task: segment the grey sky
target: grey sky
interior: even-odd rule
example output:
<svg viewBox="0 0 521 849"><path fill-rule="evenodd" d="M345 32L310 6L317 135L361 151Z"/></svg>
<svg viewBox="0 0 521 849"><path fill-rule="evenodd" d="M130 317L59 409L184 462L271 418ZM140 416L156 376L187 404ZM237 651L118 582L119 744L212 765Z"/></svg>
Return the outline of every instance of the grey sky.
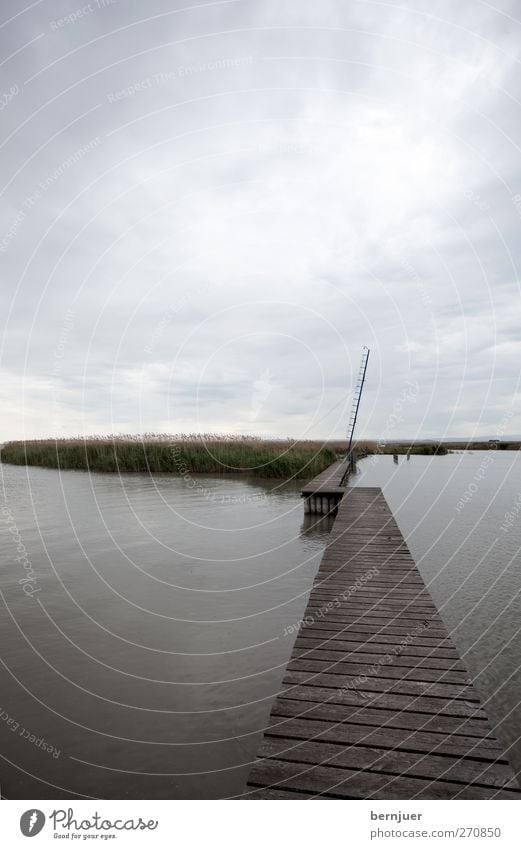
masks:
<svg viewBox="0 0 521 849"><path fill-rule="evenodd" d="M3 319L0 439L99 432L231 431L281 436L342 437L362 344L372 347L367 389L360 418L360 436L416 436L519 433L521 161L521 9L516 2L359 2L355 0L247 0L227 3L117 2L11 2L1 6L2 120L1 290Z"/></svg>

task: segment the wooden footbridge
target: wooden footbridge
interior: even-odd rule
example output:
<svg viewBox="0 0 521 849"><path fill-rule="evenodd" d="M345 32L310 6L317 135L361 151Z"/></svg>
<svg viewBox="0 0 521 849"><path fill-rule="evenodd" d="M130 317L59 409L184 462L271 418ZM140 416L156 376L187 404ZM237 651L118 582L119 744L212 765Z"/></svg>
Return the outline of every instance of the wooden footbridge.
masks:
<svg viewBox="0 0 521 849"><path fill-rule="evenodd" d="M336 491L343 468L336 464L304 490L304 498L316 498L316 512L322 512L324 494L332 490L337 514L282 683L282 688L273 705L256 762L251 771L244 798L263 799L341 798L360 799L521 799L521 794L505 753L493 733L477 693L426 587L380 489L359 487Z"/></svg>
<svg viewBox="0 0 521 849"><path fill-rule="evenodd" d="M347 461L339 460L311 481L302 489L301 494L304 499L304 512L328 515L335 514L338 506L346 491L346 487L342 484L347 468Z"/></svg>

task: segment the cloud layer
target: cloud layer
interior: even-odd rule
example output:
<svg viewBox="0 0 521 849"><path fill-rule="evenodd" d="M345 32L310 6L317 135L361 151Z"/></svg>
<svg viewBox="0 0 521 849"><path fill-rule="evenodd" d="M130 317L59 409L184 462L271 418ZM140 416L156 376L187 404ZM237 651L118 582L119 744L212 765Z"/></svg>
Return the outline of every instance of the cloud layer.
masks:
<svg viewBox="0 0 521 849"><path fill-rule="evenodd" d="M519 230L521 222L519 49L521 30L515 3L411 3L276 1L196 3L177 9L160 0L148 4L94 0L86 5L41 0L22 12L15 1L3 4L2 193L0 236L3 328L0 439L90 432L216 430L284 436L342 437L362 344L372 349L359 433L370 438L386 434L403 397L396 436L495 434L508 413L508 432L519 433Z"/></svg>

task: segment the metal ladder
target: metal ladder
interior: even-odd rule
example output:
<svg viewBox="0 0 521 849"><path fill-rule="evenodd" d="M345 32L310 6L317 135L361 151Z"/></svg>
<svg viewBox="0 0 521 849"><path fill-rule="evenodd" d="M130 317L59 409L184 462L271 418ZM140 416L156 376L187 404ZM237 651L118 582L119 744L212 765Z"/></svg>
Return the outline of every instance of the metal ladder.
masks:
<svg viewBox="0 0 521 849"><path fill-rule="evenodd" d="M354 464L353 451L353 437L359 409L361 397L365 380L370 350L367 346L363 346L362 357L356 383L347 431L348 448L347 449L347 467L341 481L341 486L345 486L350 472Z"/></svg>

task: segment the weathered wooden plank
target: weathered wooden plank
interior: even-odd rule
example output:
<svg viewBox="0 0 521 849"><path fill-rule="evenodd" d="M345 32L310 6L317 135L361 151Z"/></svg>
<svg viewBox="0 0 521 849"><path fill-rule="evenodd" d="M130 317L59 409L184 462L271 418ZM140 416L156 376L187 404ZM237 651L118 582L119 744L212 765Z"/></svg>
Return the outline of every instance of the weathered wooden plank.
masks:
<svg viewBox="0 0 521 849"><path fill-rule="evenodd" d="M400 638L409 636L410 629L401 627L397 624L392 624L388 626L381 626L377 628L373 625L364 625L362 621L351 624L339 623L335 626L332 621L321 623L317 621L310 626L302 625L302 639L312 637L326 641L330 639L349 640L362 640L368 643L375 642L393 644L397 645L406 642ZM449 638L433 637L427 637L422 635L414 637L412 641L407 641L407 648L427 649L434 648L449 650L456 658L458 655ZM321 628L320 624L326 626Z"/></svg>
<svg viewBox="0 0 521 849"><path fill-rule="evenodd" d="M313 591L319 591L330 594L339 594L348 589L350 580L353 584L351 592L360 592L366 588L385 591L408 589L415 595L420 589L420 584L411 580L410 575L407 571L397 567L392 570L394 574L390 574L391 569L386 569L385 577L381 578L380 574L376 571L379 567L374 563L369 566L365 564L353 565L353 567L337 567L334 573L326 572L318 573L313 584ZM432 599L427 592L430 603L434 607ZM425 591L425 583L421 587Z"/></svg>
<svg viewBox="0 0 521 849"><path fill-rule="evenodd" d="M405 624L413 628L423 624L428 634L438 633L446 639L447 633L441 622L432 619L431 614L412 608L405 612L401 607L381 609L377 606L371 605L364 607L357 605L342 604L335 607L326 608L322 605L308 607L306 611L306 623L316 618L324 622L343 622L362 621L366 624L381 625L386 622Z"/></svg>
<svg viewBox="0 0 521 849"><path fill-rule="evenodd" d="M393 646L399 650L400 656L423 657L431 657L457 660L458 656L456 650L452 647L445 647L408 645L401 647L399 635L378 635L374 638L367 639L368 635L364 633L352 634L316 630L316 632L310 632L308 636L299 636L295 645L299 648L323 648L328 650L351 651L357 648L363 647L370 651L393 651Z"/></svg>
<svg viewBox="0 0 521 849"><path fill-rule="evenodd" d="M319 741L303 738L302 741L286 737L272 736L265 737L258 756L279 758L286 761L316 764L324 764L357 770L367 770L399 776L405 775L420 778L459 782L492 787L516 787L509 765L463 757L454 757L449 754L443 755L434 753L426 754L394 749L384 749L367 746L346 746L327 741L324 733Z"/></svg>
<svg viewBox="0 0 521 849"><path fill-rule="evenodd" d="M375 588L366 585L364 588L353 593L359 600L363 599L369 601L391 602L402 605L409 604L413 606L421 606L435 613L435 609L431 599L426 593L420 593L403 589L387 588L389 589ZM340 593L325 594L320 592L317 597L323 596L327 599L332 599L340 597ZM349 602L352 599L349 597L344 600ZM312 603L315 601L315 596L313 596Z"/></svg>
<svg viewBox="0 0 521 849"><path fill-rule="evenodd" d="M365 609L356 607L352 611L348 606L344 608L339 608L327 610L321 607L307 607L305 621L303 619L303 628L309 628L318 623L329 625L331 630L338 630L338 626L344 624L351 625L355 624L374 625L375 631L386 626L403 627L408 631L414 631L414 629L423 628L426 636L438 636L442 639L447 639L447 632L440 623L436 623L420 614L414 616L408 615L399 610L375 611L370 607Z"/></svg>
<svg viewBox="0 0 521 849"><path fill-rule="evenodd" d="M337 625L343 622L348 623L370 624L381 627L407 627L413 636L427 636L438 635L444 639L448 639L447 631L443 627L442 623L435 620L428 614L421 611L404 611L400 608L382 608L372 605L365 607L358 605L352 607L329 609L310 607L306 609L306 615L302 620L302 628L309 628L314 624L321 624L327 626L334 626L330 630L338 630Z"/></svg>
<svg viewBox="0 0 521 849"><path fill-rule="evenodd" d="M407 575L402 578L396 576L383 579L376 575L369 574L364 570L360 570L360 577L366 579L362 584L352 588L352 592L359 592L365 583L370 583L371 587L386 591L393 588L404 587L411 589L419 588L424 589L425 585L419 581L414 581ZM321 593L327 595L342 595L347 589L345 580L335 583L325 578L320 581L315 581L312 588L314 593ZM350 570L349 575L352 576L355 572ZM434 606L431 599L432 606Z"/></svg>
<svg viewBox="0 0 521 849"><path fill-rule="evenodd" d="M341 635L340 639L350 639L353 632L370 635L377 641L381 635L392 635L400 642L422 646L437 646L441 643L455 649L447 639L446 633L439 629L426 627L422 619L410 619L399 615L391 616L386 620L376 616L359 614L348 617L347 615L327 616L309 610L301 625L302 638L309 639L311 633L327 638L327 633Z"/></svg>
<svg viewBox="0 0 521 849"><path fill-rule="evenodd" d="M332 571L345 570L357 567L374 566L380 571L376 574L384 572L389 574L395 571L409 573L415 568L415 564L411 557L399 552L394 551L389 553L384 557L375 552L363 552L358 548L352 551L346 550L339 541L334 549L326 549L324 556L328 558L322 562L318 576L324 575L333 578L330 574Z"/></svg>
<svg viewBox="0 0 521 849"><path fill-rule="evenodd" d="M259 762L251 771L249 782L254 785L265 785L282 789L296 789L314 793L325 793L336 798L369 799L447 799L456 797L464 799L486 799L491 797L501 799L519 799L519 793L505 788L490 788L450 781L430 780L400 775L396 776L360 770L317 765L311 766L301 763L292 763L269 758Z"/></svg>
<svg viewBox="0 0 521 849"><path fill-rule="evenodd" d="M447 629L442 620L436 613L431 606L424 601L403 599L394 597L352 593L352 597L336 595L325 597L318 596L311 601L306 610L321 609L325 615L328 611L335 612L345 612L351 615L358 611L369 614L379 609L390 616L402 614L406 616L407 614L414 615L430 622L444 631L448 637Z"/></svg>
<svg viewBox="0 0 521 849"><path fill-rule="evenodd" d="M364 676L337 674L333 672L300 672L287 669L282 684L308 684L313 686L343 689L345 688L370 692L397 693L407 695L426 695L449 700L453 699L457 700L462 699L466 702L474 702L479 705L479 698L474 688L468 685L437 682L418 682L403 678L397 680L366 675L368 680L362 680Z"/></svg>
<svg viewBox="0 0 521 849"><path fill-rule="evenodd" d="M281 736L286 739L305 740L322 740L355 748L369 747L381 749L395 749L424 754L435 753L482 762L494 763L499 762L506 764L505 759L501 760L501 750L482 745L480 738L461 737L456 739L456 735L443 735L421 730L409 730L386 727L374 729L366 726L340 722L335 723L317 720L309 717L284 718L273 716L266 730L266 736ZM511 771L507 777L509 782L512 777Z"/></svg>
<svg viewBox="0 0 521 849"><path fill-rule="evenodd" d="M435 611L431 605L425 601L416 598L408 599L393 595L379 595L375 593L353 593L352 598L337 595L324 597L316 596L308 606L308 610L320 608L325 612L339 610L348 612L361 608L365 611L380 605L388 612L406 612L421 614L423 618L437 623L447 634L447 630L441 619L434 619Z"/></svg>
<svg viewBox="0 0 521 849"><path fill-rule="evenodd" d="M330 649L302 649L295 645L290 659L305 658L310 660L343 661L369 665L380 662L387 657L387 652L376 653L364 651L363 647L352 651L334 651ZM430 669L434 671L458 671L467 675L467 671L464 665L459 661L455 661L443 658L422 657L399 655L393 659L393 665L417 669Z"/></svg>
<svg viewBox="0 0 521 849"><path fill-rule="evenodd" d="M357 606L367 607L376 606L387 608L395 608L412 611L416 609L422 610L426 615L430 616L444 624L437 610L427 598L416 595L405 597L398 597L383 588L376 588L369 592L359 589L355 586L344 586L344 590L338 589L334 591L313 590L310 606L328 606L332 606L338 603L348 604L352 607Z"/></svg>
<svg viewBox="0 0 521 849"><path fill-rule="evenodd" d="M280 694L283 698L302 699L308 701L327 702L350 705L384 708L391 710L409 711L420 713L486 720L486 716L478 703L457 699L434 698L429 696L398 693L348 689L342 690L336 687L330 688L322 686L307 684L288 684L282 686Z"/></svg>
<svg viewBox="0 0 521 849"><path fill-rule="evenodd" d="M319 607L325 610L343 610L352 611L360 607L364 611L380 607L387 612L399 611L422 614L423 618L428 618L446 630L446 627L438 613L426 599L417 597L405 598L383 592L379 594L375 592L367 593L349 589L343 594L339 591L335 593L315 593L308 608Z"/></svg>
<svg viewBox="0 0 521 849"><path fill-rule="evenodd" d="M429 613L409 607L408 609L389 607L376 604L370 604L366 606L358 604L350 606L325 609L321 606L317 607L308 607L306 611L305 623L314 620L327 622L336 620L350 622L357 621L367 624L369 619L377 624L394 623L410 623L410 628L422 625L430 633L441 631L447 639L447 633L442 622L435 619Z"/></svg>
<svg viewBox="0 0 521 849"><path fill-rule="evenodd" d="M310 606L327 605L328 600L333 605L337 602L352 605L370 606L379 604L383 606L412 610L417 609L423 611L426 615L430 615L444 621L428 596L415 593L407 593L397 589L379 587L369 588L364 587L360 588L356 583L350 584L346 582L343 587L333 590L311 589L312 595L310 601Z"/></svg>
<svg viewBox="0 0 521 849"><path fill-rule="evenodd" d="M244 792L239 798L246 800L253 800L257 799L270 800L291 799L292 800L313 800L314 798L312 794L297 791L283 790L279 790L268 787L257 788L249 785Z"/></svg>
<svg viewBox="0 0 521 849"><path fill-rule="evenodd" d="M383 678L411 680L426 682L445 682L459 684L471 684L467 673L448 670L430 669L414 667L405 669L392 663L360 664L352 662L336 661L301 658L292 658L287 667L288 671L317 672L331 672L337 674L346 674L351 676L364 675L372 676L376 675Z"/></svg>
<svg viewBox="0 0 521 849"><path fill-rule="evenodd" d="M437 615L437 612L428 596L414 593L408 594L399 590L387 590L375 588L367 589L358 589L354 588L346 588L344 595L341 591L330 593L318 592L313 595L310 606L318 606L319 601L323 601L326 605L329 600L333 605L336 598L341 603L348 604L363 603L368 605L378 603L401 608L422 609L427 614Z"/></svg>
<svg viewBox="0 0 521 849"><path fill-rule="evenodd" d="M270 722L276 723L282 717L307 717L320 720L349 723L351 725L360 725L365 731L379 729L385 734L388 728L396 728L406 730L417 730L434 732L457 743L460 735L465 739L478 738L481 746L492 750L495 757L500 758L502 751L497 741L492 735L485 719L469 719L462 717L453 717L440 714L432 715L402 710L394 710L378 707L369 707L358 702L354 704L309 701L299 698L277 697L273 705Z"/></svg>

